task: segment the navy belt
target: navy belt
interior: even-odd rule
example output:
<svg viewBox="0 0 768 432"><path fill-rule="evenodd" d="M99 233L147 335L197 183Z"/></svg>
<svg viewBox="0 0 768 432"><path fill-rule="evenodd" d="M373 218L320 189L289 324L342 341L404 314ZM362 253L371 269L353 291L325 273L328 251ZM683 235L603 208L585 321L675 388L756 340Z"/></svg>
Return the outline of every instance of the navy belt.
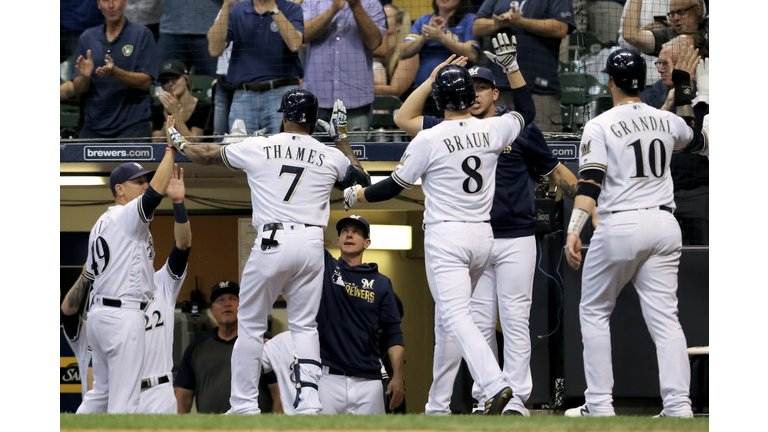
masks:
<svg viewBox="0 0 768 432"><path fill-rule="evenodd" d="M673 209L667 206L658 206L659 209L673 214L674 213ZM624 212L628 211L643 210L649 210L647 209L632 209L630 210L623 210L613 211L612 214Z"/></svg>
<svg viewBox="0 0 768 432"><path fill-rule="evenodd" d="M122 307L122 301L118 299L116 299L102 298L102 302L101 302L103 305L118 308ZM147 306L147 302L141 302L140 305L140 309L144 310Z"/></svg>

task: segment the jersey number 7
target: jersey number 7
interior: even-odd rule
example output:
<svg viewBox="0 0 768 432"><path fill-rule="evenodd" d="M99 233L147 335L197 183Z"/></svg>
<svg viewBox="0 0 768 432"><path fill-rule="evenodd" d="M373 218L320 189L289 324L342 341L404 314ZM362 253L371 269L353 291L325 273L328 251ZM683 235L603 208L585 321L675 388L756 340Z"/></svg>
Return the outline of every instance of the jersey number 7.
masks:
<svg viewBox="0 0 768 432"><path fill-rule="evenodd" d="M296 189L301 181L306 170L306 167L301 167L286 165L282 165L279 178L282 179L285 174L294 175L294 178L282 202L290 203L295 193Z"/></svg>

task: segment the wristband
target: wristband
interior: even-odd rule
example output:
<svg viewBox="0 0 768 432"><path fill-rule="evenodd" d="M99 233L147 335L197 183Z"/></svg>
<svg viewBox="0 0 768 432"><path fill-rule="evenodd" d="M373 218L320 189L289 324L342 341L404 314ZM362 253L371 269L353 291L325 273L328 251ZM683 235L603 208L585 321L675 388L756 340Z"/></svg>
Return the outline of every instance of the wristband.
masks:
<svg viewBox="0 0 768 432"><path fill-rule="evenodd" d="M672 78L675 88L674 102L676 106L692 105L693 94L693 90L691 86L689 73L681 70L674 70L672 73Z"/></svg>
<svg viewBox="0 0 768 432"><path fill-rule="evenodd" d="M177 203L172 203L175 220L176 223L183 224L188 222L188 215L185 206L184 202L176 204Z"/></svg>
<svg viewBox="0 0 768 432"><path fill-rule="evenodd" d="M589 217L589 213L583 209L578 208L573 210L570 222L567 230L568 234L574 234L578 236L581 232Z"/></svg>
<svg viewBox="0 0 768 432"><path fill-rule="evenodd" d="M167 146L165 150L167 151L169 150L173 152L174 156L178 153L177 152L176 149L173 148L169 146Z"/></svg>

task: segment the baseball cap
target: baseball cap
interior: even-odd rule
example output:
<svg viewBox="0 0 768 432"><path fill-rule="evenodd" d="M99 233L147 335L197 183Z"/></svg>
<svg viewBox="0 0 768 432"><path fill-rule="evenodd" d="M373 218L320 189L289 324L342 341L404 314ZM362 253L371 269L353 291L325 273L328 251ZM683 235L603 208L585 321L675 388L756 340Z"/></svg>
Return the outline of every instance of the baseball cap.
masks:
<svg viewBox="0 0 768 432"><path fill-rule="evenodd" d="M166 77L174 77L189 74L188 70L185 64L178 60L173 59L165 61L161 66L158 75L158 79L162 79Z"/></svg>
<svg viewBox="0 0 768 432"><path fill-rule="evenodd" d="M139 177L143 175L147 175L149 180L154 175L154 171L146 171L139 163L133 162L128 162L120 165L111 172L110 179L110 185L112 192L115 192L115 187L117 184L121 184L125 182Z"/></svg>
<svg viewBox="0 0 768 432"><path fill-rule="evenodd" d="M370 237L370 223L365 219L361 216L357 215L351 215L346 217L339 220L336 225L337 232L340 236L340 232L344 225L351 222L357 224L363 228L364 235L365 239Z"/></svg>
<svg viewBox="0 0 768 432"><path fill-rule="evenodd" d="M483 79L490 82L493 86L493 88L497 88L493 74L490 69L478 66L474 66L468 70L473 80L478 78Z"/></svg>
<svg viewBox="0 0 768 432"><path fill-rule="evenodd" d="M215 300L221 295L226 294L233 294L239 298L239 294L240 288L238 283L231 281L226 280L218 283L211 288L211 295L210 300L212 304Z"/></svg>

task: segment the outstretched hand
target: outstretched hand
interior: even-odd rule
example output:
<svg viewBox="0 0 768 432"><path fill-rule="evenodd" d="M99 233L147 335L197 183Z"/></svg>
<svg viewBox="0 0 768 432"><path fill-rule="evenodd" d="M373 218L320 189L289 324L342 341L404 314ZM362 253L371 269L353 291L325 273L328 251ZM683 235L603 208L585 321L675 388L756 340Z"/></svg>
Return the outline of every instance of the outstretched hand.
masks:
<svg viewBox="0 0 768 432"><path fill-rule="evenodd" d="M76 68L82 77L90 78L93 72L94 68L94 62L93 62L91 50L89 49L86 54L85 58L81 55L77 58L76 63Z"/></svg>
<svg viewBox="0 0 768 432"><path fill-rule="evenodd" d="M341 141L347 138L347 114L346 109L343 103L340 99L337 99L334 104L330 124L322 119L317 120L316 124L325 129L331 139L335 142Z"/></svg>
<svg viewBox="0 0 768 432"><path fill-rule="evenodd" d="M171 199L174 204L179 204L183 202L185 197L184 170L183 168L179 168L178 164L174 164L172 172L172 176L168 186L167 185L166 192L167 196Z"/></svg>
<svg viewBox="0 0 768 432"><path fill-rule="evenodd" d="M491 53L488 51L484 51L485 55L493 62L502 68L505 74L510 74L520 69L517 62L516 38L513 34L511 41L505 33L498 33L496 37L491 39L494 48L495 54Z"/></svg>
<svg viewBox="0 0 768 432"><path fill-rule="evenodd" d="M447 60L441 63L433 69L429 79L434 80L439 70L446 66L451 64L466 67L468 61L468 57L464 56L457 56L453 53Z"/></svg>
<svg viewBox="0 0 768 432"><path fill-rule="evenodd" d="M681 47L681 52L675 69L681 70L687 72L691 78L691 86L696 78L697 66L701 58L698 49L694 49L690 46Z"/></svg>

